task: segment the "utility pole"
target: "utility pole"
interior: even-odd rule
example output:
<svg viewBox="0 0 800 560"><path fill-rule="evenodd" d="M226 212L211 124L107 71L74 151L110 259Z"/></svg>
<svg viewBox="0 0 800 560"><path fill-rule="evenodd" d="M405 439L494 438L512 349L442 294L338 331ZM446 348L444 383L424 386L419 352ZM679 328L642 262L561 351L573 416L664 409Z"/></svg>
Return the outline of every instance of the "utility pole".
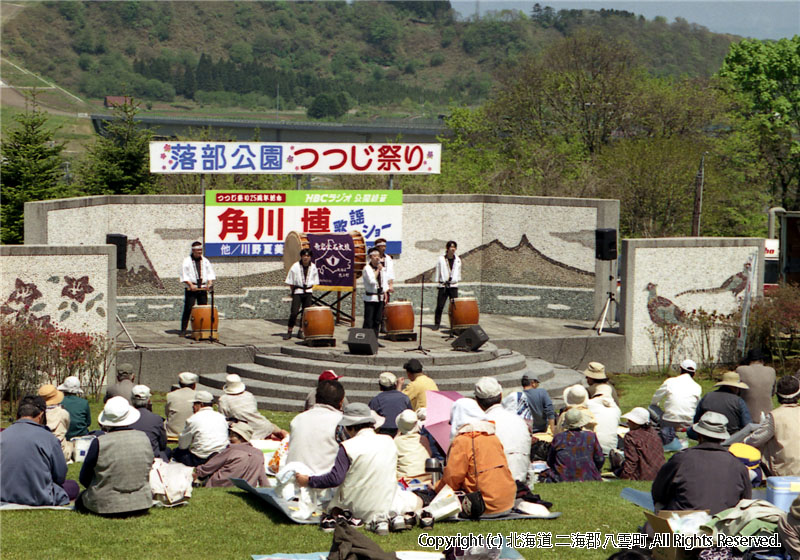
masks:
<svg viewBox="0 0 800 560"><path fill-rule="evenodd" d="M704 183L704 160L708 152L704 152L701 157L700 165L695 179L696 187L692 225L692 236L697 238L700 234L700 225L702 206L702 199Z"/></svg>

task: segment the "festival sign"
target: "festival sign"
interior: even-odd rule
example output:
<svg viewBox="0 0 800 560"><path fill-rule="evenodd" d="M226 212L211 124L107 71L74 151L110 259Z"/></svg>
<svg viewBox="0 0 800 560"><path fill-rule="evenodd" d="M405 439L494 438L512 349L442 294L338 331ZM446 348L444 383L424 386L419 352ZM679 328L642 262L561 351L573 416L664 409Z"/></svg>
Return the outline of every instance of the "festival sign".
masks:
<svg viewBox="0 0 800 560"><path fill-rule="evenodd" d="M150 143L150 172L165 174L198 173L257 174L440 174L441 145L436 143L407 144L369 143L218 142L198 142L160 141Z"/></svg>
<svg viewBox="0 0 800 560"><path fill-rule="evenodd" d="M371 246L378 237L387 238L387 253L400 254L402 247L402 190L361 190L357 191L339 190L313 191L251 191L217 190L205 192L205 226L204 231L205 255L211 257L282 256L285 235L292 231L308 233L345 233L355 229L361 232L367 244Z"/></svg>

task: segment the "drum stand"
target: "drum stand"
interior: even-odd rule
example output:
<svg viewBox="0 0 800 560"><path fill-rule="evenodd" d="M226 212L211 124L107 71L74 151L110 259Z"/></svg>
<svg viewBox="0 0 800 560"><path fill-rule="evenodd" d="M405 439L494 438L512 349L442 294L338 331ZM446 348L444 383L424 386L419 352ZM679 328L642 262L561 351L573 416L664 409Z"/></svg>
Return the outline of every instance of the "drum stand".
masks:
<svg viewBox="0 0 800 560"><path fill-rule="evenodd" d="M418 337L419 343L417 347L412 349L407 349L403 352L416 351L421 352L426 355L430 352L422 346L422 339L423 335L422 328L423 313L424 301L424 273L422 276L421 290L420 305L419 331L419 335Z"/></svg>

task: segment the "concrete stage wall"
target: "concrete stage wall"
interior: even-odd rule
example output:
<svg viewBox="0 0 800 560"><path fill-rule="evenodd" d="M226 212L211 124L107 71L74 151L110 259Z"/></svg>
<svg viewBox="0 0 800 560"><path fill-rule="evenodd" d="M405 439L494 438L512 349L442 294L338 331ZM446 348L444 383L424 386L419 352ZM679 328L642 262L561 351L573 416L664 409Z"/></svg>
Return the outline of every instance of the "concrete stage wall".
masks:
<svg viewBox="0 0 800 560"><path fill-rule="evenodd" d="M430 281L435 262L449 239L457 240L464 269L460 295L476 297L482 313L592 320L599 312L612 283L609 279L610 263L595 260L595 228L618 228L619 202L614 200L476 195L406 195L403 207L403 254L396 256L397 296L419 303L421 279L426 277L425 310L433 308L436 292ZM203 201L200 195L102 196L34 202L25 204L25 244L63 245L79 243L95 245L104 244L107 232L128 235L127 270L117 272L118 312L125 322L179 319L183 303L183 288L178 279L178 269L192 241L203 238ZM216 284L216 302L222 318L284 318L288 311L282 257L212 258L218 280ZM357 314L361 313L360 296Z"/></svg>

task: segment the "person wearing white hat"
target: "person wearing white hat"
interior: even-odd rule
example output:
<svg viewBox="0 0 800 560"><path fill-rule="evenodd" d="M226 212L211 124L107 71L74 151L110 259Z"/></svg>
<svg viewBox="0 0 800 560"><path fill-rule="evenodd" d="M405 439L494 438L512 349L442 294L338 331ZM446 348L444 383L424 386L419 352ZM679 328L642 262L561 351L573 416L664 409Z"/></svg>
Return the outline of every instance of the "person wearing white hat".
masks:
<svg viewBox="0 0 800 560"><path fill-rule="evenodd" d="M723 373L722 380L715 384L716 390L704 396L697 405L694 421L698 422L705 412L711 411L723 414L728 420L727 428L730 433L734 434L749 425L751 421L749 410L745 402L739 395L742 389L748 389L747 385L741 382L738 373L731 371ZM695 440L693 433L690 429L687 435Z"/></svg>
<svg viewBox="0 0 800 560"><path fill-rule="evenodd" d="M79 378L75 376L69 376L58 386L58 390L64 393L64 398L60 404L69 414L70 418L69 427L66 433L66 439L70 440L73 438L88 435L92 419L88 400L82 397L83 393L81 387Z"/></svg>
<svg viewBox="0 0 800 560"><path fill-rule="evenodd" d="M103 515L116 515L141 512L152 507L152 494L149 482L149 476L154 457L152 448L147 437L143 432L131 428L140 417L140 412L123 397L117 396L108 400L98 418L98 423L107 433L94 439L90 445L80 472L80 482L86 489L76 500L76 509Z"/></svg>
<svg viewBox="0 0 800 560"><path fill-rule="evenodd" d="M236 374L228 374L223 388L224 394L220 397L218 402L219 412L224 415L229 422L243 422L249 424L253 429L252 439L261 440L266 439L271 436L276 439L282 440L289 433L279 428L259 413L255 396L247 390L240 376Z"/></svg>
<svg viewBox="0 0 800 560"><path fill-rule="evenodd" d="M228 443L228 423L224 416L213 409L213 396L209 391L201 390L195 393L193 408L194 414L187 420L183 431L180 435L178 441L178 448L173 451L173 459L185 465L195 467L204 463L214 455L227 447Z"/></svg>
<svg viewBox="0 0 800 560"><path fill-rule="evenodd" d="M729 437L726 416L709 410L691 427L698 436L699 444L675 454L659 471L651 487L651 492L657 511L663 510L709 510L711 516L734 506L742 499L751 499L752 489L747 467L725 448L720 444Z"/></svg>
<svg viewBox="0 0 800 560"><path fill-rule="evenodd" d="M616 448L618 444L618 437L617 433L621 416L621 411L612 397L610 385L601 385L596 390L594 396L587 401L586 406L588 410L593 416L597 424L594 429L605 455L608 455L611 450Z"/></svg>
<svg viewBox="0 0 800 560"><path fill-rule="evenodd" d="M653 480L665 462L664 453L661 439L651 424L649 411L642 407L636 407L621 417L627 420L629 430L624 439L624 453L613 449L609 457L614 471L619 478L629 480Z"/></svg>
<svg viewBox="0 0 800 560"><path fill-rule="evenodd" d="M178 374L179 384L179 388L168 393L166 397L165 410L167 437L173 440L177 438L183 430L187 419L193 414L193 405L198 377L195 373L186 371Z"/></svg>
<svg viewBox="0 0 800 560"><path fill-rule="evenodd" d="M590 431L594 431L597 425L597 421L587 405L589 398L589 392L584 386L577 384L565 388L562 395L565 407L558 416L553 433L557 434L567 430L564 426L565 415L568 410L575 409L579 410L584 417L584 428Z"/></svg>
<svg viewBox="0 0 800 560"><path fill-rule="evenodd" d="M596 389L603 385L608 385L611 389L612 397L619 406L619 399L615 388L610 382L605 366L599 362L590 362L584 372L585 379L588 392L590 398L594 397Z"/></svg>
<svg viewBox="0 0 800 560"><path fill-rule="evenodd" d="M155 457L160 458L165 461L169 461L171 452L167 446L167 439L164 418L152 412L151 397L151 393L149 387L142 385L135 385L131 394L131 403L140 412L140 418L131 427L146 434L151 444L153 451Z"/></svg>
<svg viewBox="0 0 800 560"><path fill-rule="evenodd" d="M392 372L384 371L379 375L378 382L380 391L376 396L372 398L368 404L369 408L382 417L386 419L383 425L378 429L378 433L393 437L397 434L398 430L395 420L399 414L405 410L411 409L411 402L407 395L396 389L397 377Z"/></svg>
<svg viewBox="0 0 800 560"><path fill-rule="evenodd" d="M197 467L194 472L194 480L205 480L204 487L227 487L234 486L230 479L235 478L245 479L252 487L265 487L269 485L264 466L264 454L249 443L255 434L250 423L237 422L232 425L229 430L229 440L230 444L226 449L212 457L205 463Z"/></svg>
<svg viewBox="0 0 800 560"><path fill-rule="evenodd" d="M651 406L660 406L663 411L659 424L662 428L685 429L691 426L697 406L702 393L702 387L693 380L696 370L696 365L693 360L687 359L680 363L680 371L678 375L666 379L655 392L651 400Z"/></svg>
<svg viewBox="0 0 800 560"><path fill-rule="evenodd" d="M800 402L800 380L796 377L787 375L779 379L777 383L777 398L780 406L770 412L759 426L744 442L761 450L763 460L772 476L800 476Z"/></svg>
<svg viewBox="0 0 800 560"><path fill-rule="evenodd" d="M394 438L394 442L397 449L397 478L405 478L409 479L421 477L425 479L430 479L425 470L425 461L431 457L429 445L427 438L421 438L419 431L420 427L417 414L412 409L408 408L396 416L395 421L398 433Z"/></svg>
<svg viewBox="0 0 800 560"><path fill-rule="evenodd" d="M515 481L525 482L530 465L531 436L527 425L523 419L515 413L507 411L502 405L502 386L494 377L482 377L475 385L474 391L475 399L480 407L485 413L488 420L495 423L496 434L502 443L508 466Z"/></svg>

